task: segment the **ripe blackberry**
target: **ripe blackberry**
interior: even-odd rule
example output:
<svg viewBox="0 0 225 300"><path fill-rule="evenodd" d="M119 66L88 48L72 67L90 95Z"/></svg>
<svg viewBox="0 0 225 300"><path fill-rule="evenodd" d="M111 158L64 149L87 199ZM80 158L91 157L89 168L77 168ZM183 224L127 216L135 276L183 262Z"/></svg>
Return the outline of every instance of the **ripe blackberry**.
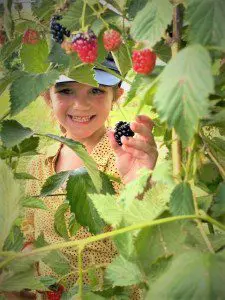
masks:
<svg viewBox="0 0 225 300"><path fill-rule="evenodd" d="M70 31L68 30L59 23L57 21L62 19L62 16L58 15L54 15L51 19L50 24L50 31L52 35L53 40L60 44L64 41L64 35L68 37L70 37Z"/></svg>
<svg viewBox="0 0 225 300"><path fill-rule="evenodd" d="M98 53L98 49L97 38L93 31L89 28L88 32L75 34L72 40L72 47L73 51L77 53L81 61L85 63L92 63L97 59Z"/></svg>
<svg viewBox="0 0 225 300"><path fill-rule="evenodd" d="M115 139L120 146L122 146L121 137L124 136L128 137L132 137L134 136L134 132L132 131L130 127L130 123L122 121L119 121L115 126L115 130L114 135Z"/></svg>

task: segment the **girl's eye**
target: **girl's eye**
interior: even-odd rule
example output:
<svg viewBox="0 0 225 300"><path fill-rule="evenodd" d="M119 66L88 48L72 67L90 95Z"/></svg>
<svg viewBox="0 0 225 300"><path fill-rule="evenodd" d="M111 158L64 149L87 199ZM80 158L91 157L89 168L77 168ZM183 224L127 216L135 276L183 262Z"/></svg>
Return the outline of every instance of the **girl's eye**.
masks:
<svg viewBox="0 0 225 300"><path fill-rule="evenodd" d="M60 90L56 91L61 94L72 94L73 91L70 89L65 88L65 89Z"/></svg>
<svg viewBox="0 0 225 300"><path fill-rule="evenodd" d="M94 95L98 95L103 94L106 92L104 90L97 88L93 88L91 91L91 93Z"/></svg>

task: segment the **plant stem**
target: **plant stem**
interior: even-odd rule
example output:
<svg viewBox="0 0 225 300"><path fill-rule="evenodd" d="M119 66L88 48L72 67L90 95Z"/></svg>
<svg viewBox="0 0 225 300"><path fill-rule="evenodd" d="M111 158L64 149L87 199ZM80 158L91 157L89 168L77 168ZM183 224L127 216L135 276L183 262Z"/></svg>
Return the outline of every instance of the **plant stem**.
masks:
<svg viewBox="0 0 225 300"><path fill-rule="evenodd" d="M215 164L218 168L221 175L223 179L224 181L225 179L225 171L218 161L214 156L211 151L210 151L208 147L207 148L207 153L211 159Z"/></svg>
<svg viewBox="0 0 225 300"><path fill-rule="evenodd" d="M181 40L181 36L182 22L183 22L182 18L181 9L180 5L175 5L173 9L173 42L171 48L172 54L172 58L174 58L177 54L178 53ZM177 178L181 172L182 158L182 146L177 134L176 133L174 127L172 130L172 140L175 140L172 144L172 152L173 170L173 174L174 178Z"/></svg>
<svg viewBox="0 0 225 300"><path fill-rule="evenodd" d="M10 115L10 111L8 111L0 118L0 122L4 120L4 119Z"/></svg>
<svg viewBox="0 0 225 300"><path fill-rule="evenodd" d="M192 142L188 156L187 165L186 163L186 168L185 181L188 181L190 177L190 174L191 166L195 152L196 141L195 137L193 141L194 142Z"/></svg>
<svg viewBox="0 0 225 300"><path fill-rule="evenodd" d="M109 26L108 23L104 20L98 12L98 11L95 10L95 9L91 4L87 3L88 5L99 19L100 19L108 30Z"/></svg>
<svg viewBox="0 0 225 300"><path fill-rule="evenodd" d="M78 264L79 280L79 290L78 294L80 299L82 300L83 292L83 277L82 260L82 253L84 246L81 244L78 248Z"/></svg>
<svg viewBox="0 0 225 300"><path fill-rule="evenodd" d="M13 256L7 260L0 263L0 269L6 265L14 259L16 259L34 255L49 251L56 250L64 248L73 247L84 247L90 243L94 242L128 232L144 228L158 225L176 221L181 220L185 220L198 219L206 221L212 223L220 229L225 231L225 226L214 219L207 215L203 216L197 215L185 215L181 216L177 216L160 219L149 221L144 222L128 226L124 228L119 229L86 238L87 239L65 242L57 243L39 248L26 253L22 252L23 253L17 253Z"/></svg>
<svg viewBox="0 0 225 300"><path fill-rule="evenodd" d="M82 25L81 23L82 29L84 32L85 24L85 16L86 8L87 4L85 0L83 1L84 3L82 13L81 19Z"/></svg>

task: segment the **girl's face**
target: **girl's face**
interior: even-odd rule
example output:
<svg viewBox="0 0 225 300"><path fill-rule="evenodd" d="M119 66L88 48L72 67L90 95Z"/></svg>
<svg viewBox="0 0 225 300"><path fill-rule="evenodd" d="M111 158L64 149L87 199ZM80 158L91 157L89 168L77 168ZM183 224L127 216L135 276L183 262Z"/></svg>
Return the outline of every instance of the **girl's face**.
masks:
<svg viewBox="0 0 225 300"><path fill-rule="evenodd" d="M67 133L67 136L78 140L80 139L87 138L97 132L101 132L105 127L105 122L110 112L114 95L114 91L112 87L105 87L101 86L98 88L83 84L74 82L69 82L65 83L59 83L50 89L50 104L53 110L53 114L58 121L65 129Z"/></svg>

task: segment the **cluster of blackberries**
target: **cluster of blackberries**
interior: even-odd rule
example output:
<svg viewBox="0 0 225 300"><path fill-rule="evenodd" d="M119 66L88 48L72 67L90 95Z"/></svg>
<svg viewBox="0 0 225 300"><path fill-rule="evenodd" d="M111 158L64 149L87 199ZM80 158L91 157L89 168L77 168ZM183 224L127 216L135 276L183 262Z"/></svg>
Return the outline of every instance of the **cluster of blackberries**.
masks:
<svg viewBox="0 0 225 300"><path fill-rule="evenodd" d="M68 37L70 37L70 31L68 30L56 21L63 19L61 18L63 17L59 15L55 15L51 18L50 25L50 31L52 35L53 40L60 44L62 43L64 39L64 35Z"/></svg>
<svg viewBox="0 0 225 300"><path fill-rule="evenodd" d="M130 123L122 121L119 121L115 126L115 130L114 135L115 139L120 146L122 146L121 137L124 136L128 137L132 137L134 136L134 132L132 131L130 127Z"/></svg>

